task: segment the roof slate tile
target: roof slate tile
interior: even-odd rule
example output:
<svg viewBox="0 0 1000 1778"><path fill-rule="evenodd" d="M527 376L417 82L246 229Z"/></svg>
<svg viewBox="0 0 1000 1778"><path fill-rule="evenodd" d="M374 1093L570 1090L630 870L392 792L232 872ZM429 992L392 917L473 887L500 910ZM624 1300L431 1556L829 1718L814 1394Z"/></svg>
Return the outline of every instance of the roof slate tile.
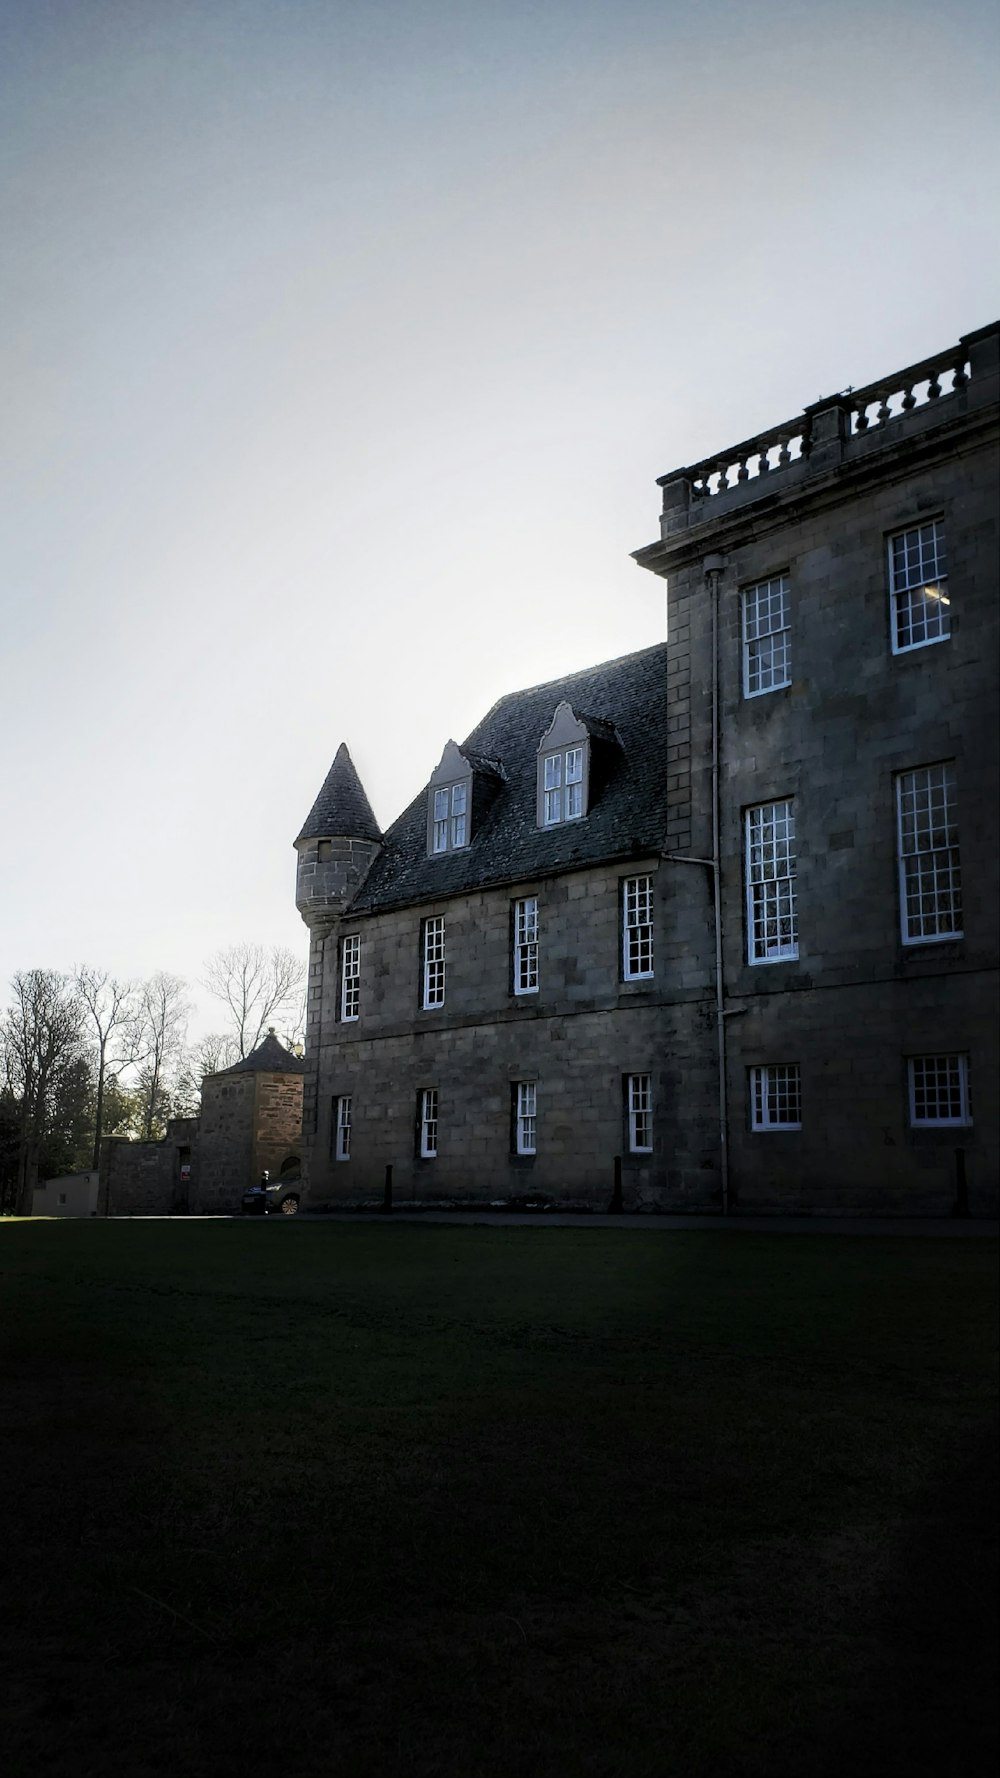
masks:
<svg viewBox="0 0 1000 1778"><path fill-rule="evenodd" d="M500 762L505 777L467 848L428 858L426 788L387 830L382 849L352 905L352 912L373 912L579 868L614 858L660 852L667 829L667 803L666 644L659 645L502 698L460 746L463 754ZM536 826L536 766L539 743L563 699L585 720L603 758L591 762L598 789L585 818L542 830ZM604 739L613 734L618 746Z"/></svg>

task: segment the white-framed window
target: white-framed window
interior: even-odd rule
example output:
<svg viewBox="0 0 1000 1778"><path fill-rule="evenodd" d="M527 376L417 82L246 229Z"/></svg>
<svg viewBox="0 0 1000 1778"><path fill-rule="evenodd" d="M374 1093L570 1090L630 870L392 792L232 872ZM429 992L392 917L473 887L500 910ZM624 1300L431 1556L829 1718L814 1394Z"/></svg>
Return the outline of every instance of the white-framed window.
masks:
<svg viewBox="0 0 1000 1778"><path fill-rule="evenodd" d="M913 1127L967 1125L971 1123L968 1072L968 1057L963 1053L911 1057L907 1059L910 1122Z"/></svg>
<svg viewBox="0 0 1000 1778"><path fill-rule="evenodd" d="M546 756L542 761L543 777L543 825L548 826L583 817L583 785L584 751L582 746L575 746Z"/></svg>
<svg viewBox="0 0 1000 1778"><path fill-rule="evenodd" d="M626 1077L627 1091L628 1138L629 1151L633 1153L652 1152L652 1113L651 1078L649 1074L633 1074Z"/></svg>
<svg viewBox="0 0 1000 1778"><path fill-rule="evenodd" d="M420 1098L419 1154L423 1158L435 1158L437 1154L438 1122L438 1090L434 1088L421 1089Z"/></svg>
<svg viewBox="0 0 1000 1778"><path fill-rule="evenodd" d="M901 934L903 944L925 943L962 936L962 904L957 822L957 789L953 762L942 762L896 775L897 825Z"/></svg>
<svg viewBox="0 0 1000 1778"><path fill-rule="evenodd" d="M432 843L435 854L466 847L468 832L468 781L462 781L449 786L437 788L433 793L433 826Z"/></svg>
<svg viewBox="0 0 1000 1778"><path fill-rule="evenodd" d="M887 541L890 596L892 652L901 653L948 639L950 634L950 603L944 530L941 520L933 521L892 534Z"/></svg>
<svg viewBox="0 0 1000 1778"><path fill-rule="evenodd" d="M335 1099L334 1132L334 1156L337 1161L349 1161L351 1154L351 1124L352 1096L341 1096Z"/></svg>
<svg viewBox="0 0 1000 1778"><path fill-rule="evenodd" d="M513 910L513 990L516 996L537 993L539 984L538 967L538 948L539 930L537 898L532 897L515 900Z"/></svg>
<svg viewBox="0 0 1000 1778"><path fill-rule="evenodd" d="M522 1081L515 1084L514 1094L515 1100L515 1153L523 1155L532 1155L536 1153L536 1082Z"/></svg>
<svg viewBox="0 0 1000 1778"><path fill-rule="evenodd" d="M790 682L790 607L788 578L782 574L743 590L742 598L743 676L744 698L751 698L788 686Z"/></svg>
<svg viewBox="0 0 1000 1778"><path fill-rule="evenodd" d="M360 1002L360 956L361 942L360 935L348 935L341 941L341 1020L347 1022L355 1021L359 1018Z"/></svg>
<svg viewBox="0 0 1000 1778"><path fill-rule="evenodd" d="M653 888L651 875L623 879L622 896L623 945L623 975L626 980L653 977Z"/></svg>
<svg viewBox="0 0 1000 1778"><path fill-rule="evenodd" d="M789 799L751 807L745 813L748 962L753 964L798 958L794 802Z"/></svg>
<svg viewBox="0 0 1000 1778"><path fill-rule="evenodd" d="M422 962L422 1007L427 1009L443 1006L445 999L445 916L427 918L423 923Z"/></svg>
<svg viewBox="0 0 1000 1778"><path fill-rule="evenodd" d="M751 1126L754 1131L797 1130L801 1128L801 1099L800 1070L798 1064L756 1066L749 1070L750 1085Z"/></svg>

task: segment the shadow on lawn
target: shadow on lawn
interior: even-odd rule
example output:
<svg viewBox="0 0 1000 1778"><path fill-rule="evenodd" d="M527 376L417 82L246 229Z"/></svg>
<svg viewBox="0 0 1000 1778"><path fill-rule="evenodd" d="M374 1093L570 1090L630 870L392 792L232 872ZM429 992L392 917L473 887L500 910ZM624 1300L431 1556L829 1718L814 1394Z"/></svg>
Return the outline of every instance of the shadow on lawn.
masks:
<svg viewBox="0 0 1000 1778"><path fill-rule="evenodd" d="M998 1428L995 1422L974 1435L946 1478L938 1481L907 1511L908 1531L895 1556L874 1626L873 1659L866 1683L850 1712L818 1737L821 1754L812 1771L861 1778L984 1778L998 1769L996 1680L998 1656L997 1566Z"/></svg>

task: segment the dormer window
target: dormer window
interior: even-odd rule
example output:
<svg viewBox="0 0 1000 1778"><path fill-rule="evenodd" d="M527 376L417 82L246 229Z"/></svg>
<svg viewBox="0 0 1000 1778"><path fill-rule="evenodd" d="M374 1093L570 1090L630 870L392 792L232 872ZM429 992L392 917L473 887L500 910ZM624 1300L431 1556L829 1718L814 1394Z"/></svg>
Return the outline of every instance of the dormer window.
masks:
<svg viewBox="0 0 1000 1778"><path fill-rule="evenodd" d="M537 754L537 826L547 828L583 818L588 813L591 752L591 735L587 722L579 719L567 701L558 705L549 728L542 737Z"/></svg>
<svg viewBox="0 0 1000 1778"><path fill-rule="evenodd" d="M560 822L581 818L583 814L583 765L584 749L580 746L543 757L543 826L550 826Z"/></svg>
<svg viewBox="0 0 1000 1778"><path fill-rule="evenodd" d="M466 780L448 787L436 788L433 793L433 826L432 849L435 854L462 848L467 845L468 821L468 784Z"/></svg>
<svg viewBox="0 0 1000 1778"><path fill-rule="evenodd" d="M439 856L467 848L471 840L473 765L463 754L453 740L449 740L439 763L431 777L428 791L427 850L429 856Z"/></svg>

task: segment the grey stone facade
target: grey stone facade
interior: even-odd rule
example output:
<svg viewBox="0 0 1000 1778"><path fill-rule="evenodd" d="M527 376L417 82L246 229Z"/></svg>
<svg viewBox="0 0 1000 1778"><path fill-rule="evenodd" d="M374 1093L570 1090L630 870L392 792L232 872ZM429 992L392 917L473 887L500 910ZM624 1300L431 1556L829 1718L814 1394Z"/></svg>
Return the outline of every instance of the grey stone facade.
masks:
<svg viewBox="0 0 1000 1778"><path fill-rule="evenodd" d="M997 1198L997 711L998 601L997 327L992 327L914 371L807 410L797 428L813 444L809 454L733 485L734 459L744 465L795 434L795 423L714 461L664 478L662 538L636 558L668 581L670 697L690 722L686 755L677 756L691 797L678 811L674 845L711 850L711 593L704 562L721 557L718 570L721 860L729 1134L733 1196L742 1206L948 1211L955 1201L957 1148L963 1150L972 1209L995 1209ZM894 780L897 774L940 761L954 761L964 915L962 937L905 945L901 938ZM743 811L785 797L795 799L799 955L794 961L750 965L747 960ZM892 651L886 539L936 518L947 540L950 636L926 646ZM788 578L792 683L762 696L743 696L740 592L780 573ZM914 1128L908 1115L907 1060L946 1053L968 1057L972 1120L967 1126ZM799 1062L802 1094L802 1130L754 1132L749 1121L748 1070L768 1063ZM960 386L934 396L927 385L949 383L957 365Z"/></svg>
<svg viewBox="0 0 1000 1778"><path fill-rule="evenodd" d="M473 818L469 843L435 858L427 793L382 836L344 747L298 840L297 903L311 933L304 1135L312 1205L378 1202L389 1165L397 1202L503 1201L532 1195L604 1209L621 1156L625 1206L947 1212L963 1166L972 1211L996 1209L996 996L997 328L871 389L836 397L720 458L665 477L661 538L636 559L669 581L666 645L501 701L459 749L469 764ZM901 943L895 800L897 775L944 760L955 773L964 911L962 937ZM761 963L748 962L745 810L779 800L795 803L799 955ZM936 519L947 539L950 636L932 645L894 653L890 638L887 537ZM748 588L781 575L788 591L790 683L758 696L744 695L741 599ZM584 818L544 831L535 756L561 702L588 737L589 799ZM909 1109L912 1058L962 1057L972 1121L915 1128ZM654 975L622 979L622 881L638 875L652 879ZM752 1128L752 1069L796 1068L802 1128ZM527 896L539 903L538 993L516 996L512 984L513 902ZM423 923L445 918L446 986L443 1005L421 1006ZM648 1074L653 1106L652 1152L630 1154L624 1083ZM516 1083L536 1086L536 1153L516 1153ZM342 1017L343 939L360 941L359 1016ZM436 1090L437 1154L420 1156L420 1094ZM350 1099L350 1157L338 1158L337 1105ZM716 970L716 880L723 968Z"/></svg>

